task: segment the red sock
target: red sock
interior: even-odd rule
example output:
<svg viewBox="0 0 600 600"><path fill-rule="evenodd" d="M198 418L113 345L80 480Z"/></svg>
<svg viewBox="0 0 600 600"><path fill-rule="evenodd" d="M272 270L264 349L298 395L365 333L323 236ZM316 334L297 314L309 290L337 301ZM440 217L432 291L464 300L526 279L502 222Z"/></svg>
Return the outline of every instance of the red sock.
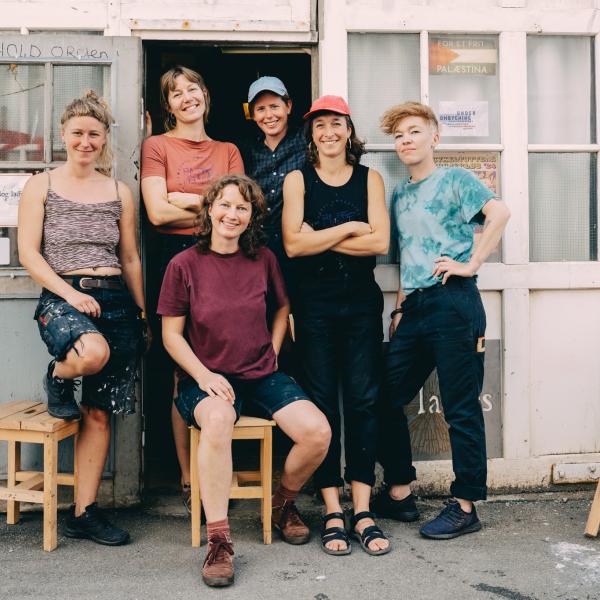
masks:
<svg viewBox="0 0 600 600"><path fill-rule="evenodd" d="M208 523L206 523L207 531L207 536L210 542L214 537L224 537L227 541L231 542L229 525L227 517L221 520Z"/></svg>
<svg viewBox="0 0 600 600"><path fill-rule="evenodd" d="M287 488L282 485L276 490L272 498L272 507L277 508L281 507L287 502L293 502L299 494L299 490L295 491Z"/></svg>

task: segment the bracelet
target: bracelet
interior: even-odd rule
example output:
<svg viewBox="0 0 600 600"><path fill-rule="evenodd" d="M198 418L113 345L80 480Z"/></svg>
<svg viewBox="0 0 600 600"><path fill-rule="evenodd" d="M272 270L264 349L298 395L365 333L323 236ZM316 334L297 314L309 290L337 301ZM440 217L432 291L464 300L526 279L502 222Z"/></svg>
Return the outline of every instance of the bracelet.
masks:
<svg viewBox="0 0 600 600"><path fill-rule="evenodd" d="M390 314L390 318L393 319L396 315L401 314L403 313L402 308L395 308Z"/></svg>

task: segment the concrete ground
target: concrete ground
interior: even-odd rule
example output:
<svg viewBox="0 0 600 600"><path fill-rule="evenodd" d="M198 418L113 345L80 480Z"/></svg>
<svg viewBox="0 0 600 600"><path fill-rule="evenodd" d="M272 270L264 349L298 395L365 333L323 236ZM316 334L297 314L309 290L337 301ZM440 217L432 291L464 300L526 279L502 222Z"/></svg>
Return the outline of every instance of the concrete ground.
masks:
<svg viewBox="0 0 600 600"><path fill-rule="evenodd" d="M0 520L0 599L29 599L170 600L195 598L301 600L389 599L534 600L600 600L600 539L586 539L583 532L593 492L495 497L478 507L484 530L450 541L430 541L418 536L419 523L403 524L381 519L380 524L392 540L393 552L380 558L366 555L356 543L350 556L334 558L321 552L318 537L320 507L316 500L302 495L300 505L313 530L313 539L306 546L292 547L275 538L272 546L262 545L257 503L241 500L230 511L235 547L236 585L227 589L208 589L200 580L200 564L206 549L191 549L189 519L181 513L178 498L153 498L141 509L108 512L112 520L130 531L133 541L128 547L106 548L85 540L72 540L60 535L64 514L59 515L59 545L55 552L43 553L41 513L25 512L19 525L9 527ZM442 505L439 499L423 499L419 503L424 519L434 516Z"/></svg>

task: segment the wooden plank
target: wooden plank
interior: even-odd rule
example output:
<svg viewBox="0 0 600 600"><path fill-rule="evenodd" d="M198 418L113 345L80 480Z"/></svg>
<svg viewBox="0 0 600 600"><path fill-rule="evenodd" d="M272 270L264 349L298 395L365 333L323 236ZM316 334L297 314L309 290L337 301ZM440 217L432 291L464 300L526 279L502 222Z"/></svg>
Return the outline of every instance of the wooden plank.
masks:
<svg viewBox="0 0 600 600"><path fill-rule="evenodd" d="M262 498L263 488L260 486L254 486L234 487L232 486L230 494L230 498L239 499L257 499Z"/></svg>
<svg viewBox="0 0 600 600"><path fill-rule="evenodd" d="M0 487L0 500L16 500L22 502L39 503L43 503L44 494L43 491L24 490L20 490L16 487Z"/></svg>
<svg viewBox="0 0 600 600"><path fill-rule="evenodd" d="M33 407L37 406L41 403L30 402L32 401L20 400L22 401L15 401L4 404L0 404L0 429L4 427L3 420L8 417L23 410Z"/></svg>
<svg viewBox="0 0 600 600"><path fill-rule="evenodd" d="M588 518L585 531L585 535L588 537L597 537L600 526L600 482L599 480L596 490L594 498Z"/></svg>
<svg viewBox="0 0 600 600"><path fill-rule="evenodd" d="M234 473L237 477L239 483L260 482L261 480L261 471L238 471Z"/></svg>
<svg viewBox="0 0 600 600"><path fill-rule="evenodd" d="M14 487L15 489L24 490L36 490L43 488L44 478L43 473L36 473L31 477L23 481Z"/></svg>
<svg viewBox="0 0 600 600"><path fill-rule="evenodd" d="M43 546L45 551L50 551L55 549L57 545L57 474L58 442L55 435L49 433L44 436L44 481L43 500L44 506L43 510L44 520L44 539Z"/></svg>
<svg viewBox="0 0 600 600"><path fill-rule="evenodd" d="M243 427L239 428L235 427L233 431L232 440L243 440L241 439L251 440L252 439L259 440L264 438L264 433L267 428L249 427L250 428Z"/></svg>
<svg viewBox="0 0 600 600"><path fill-rule="evenodd" d="M256 417L241 416L237 423L236 422L235 428L242 427L266 427L268 426L273 427L277 424L272 420L268 420Z"/></svg>
<svg viewBox="0 0 600 600"><path fill-rule="evenodd" d="M17 400L6 403L0 405L0 419L2 419L6 416L14 413L24 409L30 406L34 406L41 403L24 400Z"/></svg>
<svg viewBox="0 0 600 600"><path fill-rule="evenodd" d="M34 431L53 432L61 430L72 425L72 421L67 421L53 417L45 411L39 413L30 415L28 418L22 420L20 429Z"/></svg>
<svg viewBox="0 0 600 600"><path fill-rule="evenodd" d="M2 429L0 429L0 440L7 441L11 440L32 443L43 443L44 434L42 432Z"/></svg>
<svg viewBox="0 0 600 600"><path fill-rule="evenodd" d="M16 473L21 467L21 443L16 441L8 441L8 472L7 483L8 487L16 487L17 483ZM19 522L20 516L20 503L15 500L8 500L7 505L7 524L11 525Z"/></svg>
<svg viewBox="0 0 600 600"><path fill-rule="evenodd" d="M57 473L57 484L64 486L74 486L74 474L70 473ZM16 481L24 481L33 476L41 473L42 472L30 471L17 471L16 476Z"/></svg>
<svg viewBox="0 0 600 600"><path fill-rule="evenodd" d="M263 540L264 544L271 544L272 538L272 526L271 522L272 506L272 428L265 428L265 438L261 441L260 458L260 465L262 489L262 501L261 501L263 529Z"/></svg>
<svg viewBox="0 0 600 600"><path fill-rule="evenodd" d="M33 417L43 414L47 414L47 404L38 404L36 405L27 407L24 409L5 417L0 423L0 427L3 429L12 429L16 430L25 429L22 424Z"/></svg>

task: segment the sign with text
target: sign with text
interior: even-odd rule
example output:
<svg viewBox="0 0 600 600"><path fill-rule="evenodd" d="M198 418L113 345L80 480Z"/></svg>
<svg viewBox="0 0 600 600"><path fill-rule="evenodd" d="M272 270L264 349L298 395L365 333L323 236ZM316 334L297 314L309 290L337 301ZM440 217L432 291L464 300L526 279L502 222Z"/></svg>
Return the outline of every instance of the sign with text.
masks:
<svg viewBox="0 0 600 600"><path fill-rule="evenodd" d="M440 126L440 136L482 137L487 137L489 134L488 117L488 101L482 101L461 102L455 101L440 101L438 109L438 118Z"/></svg>
<svg viewBox="0 0 600 600"><path fill-rule="evenodd" d="M499 195L499 173L500 153L496 152L472 152L450 151L442 151L434 153L434 159L437 166L446 167L455 166L462 167L470 171L480 179L494 194Z"/></svg>
<svg viewBox="0 0 600 600"><path fill-rule="evenodd" d="M485 76L496 75L497 59L497 43L496 39L489 37L484 38L478 37L448 36L429 36L429 74L434 75L480 75Z"/></svg>
<svg viewBox="0 0 600 600"><path fill-rule="evenodd" d="M17 173L13 174L0 174L0 227L16 227L18 219L18 209L20 197L25 184L31 175L26 173Z"/></svg>

